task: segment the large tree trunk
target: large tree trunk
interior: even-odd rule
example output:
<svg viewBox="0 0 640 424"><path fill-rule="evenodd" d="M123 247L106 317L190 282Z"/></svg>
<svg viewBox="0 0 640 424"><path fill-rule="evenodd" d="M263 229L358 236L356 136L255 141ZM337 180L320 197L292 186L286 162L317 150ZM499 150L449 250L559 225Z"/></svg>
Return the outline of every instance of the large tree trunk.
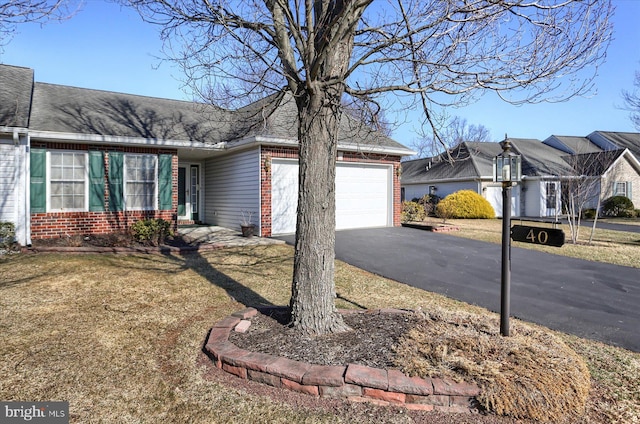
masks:
<svg viewBox="0 0 640 424"><path fill-rule="evenodd" d="M335 240L335 171L337 147L337 134L340 115L339 96L337 105L335 98L324 90L319 91L311 90L312 94L306 91L297 96L300 140L299 161L300 165L297 222L291 304L293 326L303 332L310 334L323 334L343 331L348 329L335 308L334 258Z"/></svg>

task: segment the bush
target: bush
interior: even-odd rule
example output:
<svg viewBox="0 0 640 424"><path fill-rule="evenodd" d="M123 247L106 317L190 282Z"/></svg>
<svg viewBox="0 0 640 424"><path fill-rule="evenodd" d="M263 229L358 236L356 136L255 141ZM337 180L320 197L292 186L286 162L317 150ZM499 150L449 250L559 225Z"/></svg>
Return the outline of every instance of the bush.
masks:
<svg viewBox="0 0 640 424"><path fill-rule="evenodd" d="M604 216L611 217L633 217L635 214L633 202L628 198L624 196L613 196L608 198L603 202L602 207L602 212Z"/></svg>
<svg viewBox="0 0 640 424"><path fill-rule="evenodd" d="M417 202L411 201L404 201L402 205L401 220L402 222L421 221L425 219L426 215L425 210L423 206Z"/></svg>
<svg viewBox="0 0 640 424"><path fill-rule="evenodd" d="M586 219L592 219L596 218L596 210L592 208L588 209L585 209L582 213L582 217Z"/></svg>
<svg viewBox="0 0 640 424"><path fill-rule="evenodd" d="M162 244L171 233L171 222L161 219L145 219L135 222L131 227L131 232L133 236L138 242L155 246Z"/></svg>
<svg viewBox="0 0 640 424"><path fill-rule="evenodd" d="M488 201L480 195L471 190L461 190L447 196L436 205L436 215L445 220L450 218L471 219L481 219L494 218L495 214L494 209Z"/></svg>
<svg viewBox="0 0 640 424"><path fill-rule="evenodd" d="M436 208L437 205L441 199L439 196L426 194L421 198L416 198L412 199L412 202L415 202L421 205L424 209L427 216L435 216Z"/></svg>
<svg viewBox="0 0 640 424"><path fill-rule="evenodd" d="M15 241L15 225L10 222L0 222L0 248L5 249L11 248Z"/></svg>

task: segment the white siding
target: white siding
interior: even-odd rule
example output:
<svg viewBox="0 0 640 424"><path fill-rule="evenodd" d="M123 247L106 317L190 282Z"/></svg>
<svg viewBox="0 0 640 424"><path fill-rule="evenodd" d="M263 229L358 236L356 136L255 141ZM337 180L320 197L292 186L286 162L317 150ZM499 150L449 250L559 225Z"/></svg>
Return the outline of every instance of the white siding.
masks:
<svg viewBox="0 0 640 424"><path fill-rule="evenodd" d="M17 209L16 205L17 201L14 189L17 183L16 178L17 155L16 154L17 148L12 144L5 143L5 140L0 140L0 221L7 221L16 223L17 219Z"/></svg>
<svg viewBox="0 0 640 424"><path fill-rule="evenodd" d="M541 186L543 183L539 180L534 180L532 181L528 181L524 183L524 187L526 187L526 191L524 193L524 203L525 207L524 216L531 217L539 217L543 216L542 213L544 198L542 192Z"/></svg>
<svg viewBox="0 0 640 424"><path fill-rule="evenodd" d="M26 201L28 197L28 187L26 177L26 158L28 157L27 148L28 141L26 137L19 138L19 145L15 147L13 139L0 139L0 221L6 221L13 222L15 226L16 240L20 245L26 245L30 243L28 225L28 216L26 210Z"/></svg>
<svg viewBox="0 0 640 424"><path fill-rule="evenodd" d="M252 222L259 227L260 221L260 157L258 148L207 160L205 164L204 222L210 224L239 230L240 222L242 218L242 211L250 211L252 215Z"/></svg>

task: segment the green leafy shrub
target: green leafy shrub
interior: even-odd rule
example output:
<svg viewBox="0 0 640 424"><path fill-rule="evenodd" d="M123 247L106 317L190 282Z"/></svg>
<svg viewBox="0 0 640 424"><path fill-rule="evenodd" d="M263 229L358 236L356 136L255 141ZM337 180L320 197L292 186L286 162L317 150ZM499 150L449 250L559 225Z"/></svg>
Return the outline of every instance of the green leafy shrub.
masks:
<svg viewBox="0 0 640 424"><path fill-rule="evenodd" d="M480 195L471 190L461 190L447 196L436 205L436 215L444 220L452 218L469 219L481 219L494 218L495 214L494 209L488 201Z"/></svg>
<svg viewBox="0 0 640 424"><path fill-rule="evenodd" d="M624 196L613 196L608 198L603 202L602 207L602 212L604 216L611 217L634 217L635 213L633 202L628 198Z"/></svg>
<svg viewBox="0 0 640 424"><path fill-rule="evenodd" d="M588 209L585 209L582 213L582 217L586 219L594 219L596 216L596 210L592 208Z"/></svg>
<svg viewBox="0 0 640 424"><path fill-rule="evenodd" d="M133 236L138 242L155 246L162 244L171 233L171 222L161 219L145 219L135 222L131 227L131 232Z"/></svg>
<svg viewBox="0 0 640 424"><path fill-rule="evenodd" d="M11 248L15 241L15 225L11 222L0 222L0 248L5 249Z"/></svg>
<svg viewBox="0 0 640 424"><path fill-rule="evenodd" d="M417 202L411 201L404 201L402 210L401 215L401 222L423 221L426 216L425 210L423 206Z"/></svg>

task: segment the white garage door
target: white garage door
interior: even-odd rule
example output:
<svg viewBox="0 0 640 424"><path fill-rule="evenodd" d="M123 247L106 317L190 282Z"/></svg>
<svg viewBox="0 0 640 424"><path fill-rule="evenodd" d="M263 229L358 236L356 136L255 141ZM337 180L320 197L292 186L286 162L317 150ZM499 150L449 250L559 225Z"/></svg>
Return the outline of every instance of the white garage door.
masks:
<svg viewBox="0 0 640 424"><path fill-rule="evenodd" d="M386 226L391 225L392 207L391 166L339 163L336 169L336 229L342 229ZM297 201L298 175L298 166L296 161L290 161L274 159L272 163L272 234L285 234L295 232Z"/></svg>
<svg viewBox="0 0 640 424"><path fill-rule="evenodd" d="M502 187L494 187L488 186L486 189L485 197L493 207L497 217L502 217L503 210L502 205ZM512 187L511 198L512 196L511 205L511 216L519 216L519 191L514 187Z"/></svg>

